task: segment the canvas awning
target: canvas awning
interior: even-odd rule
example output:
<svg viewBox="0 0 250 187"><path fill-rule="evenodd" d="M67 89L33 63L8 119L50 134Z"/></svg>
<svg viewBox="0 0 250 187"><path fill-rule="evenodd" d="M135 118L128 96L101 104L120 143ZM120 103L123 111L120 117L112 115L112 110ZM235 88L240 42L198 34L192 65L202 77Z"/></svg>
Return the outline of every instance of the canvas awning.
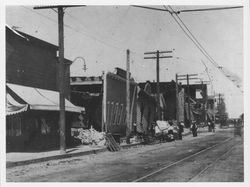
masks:
<svg viewBox="0 0 250 187"><path fill-rule="evenodd" d="M28 107L28 104L22 104L17 101L8 93L6 95L6 115L12 115L22 112L27 111Z"/></svg>
<svg viewBox="0 0 250 187"><path fill-rule="evenodd" d="M18 101L14 102L15 98L13 94L9 93L6 94L6 99L7 99L6 103L11 103L11 105L7 105L6 109L8 113L13 112L19 108L19 109L23 111L25 107L29 107L29 109L34 110L58 111L59 111L59 92L55 91L48 90L31 87L14 84L7 83L7 87L17 96L22 100L24 101L24 103L16 102ZM65 111L69 112L73 112L80 113L85 110L83 109L85 108L76 106L66 99L65 100Z"/></svg>

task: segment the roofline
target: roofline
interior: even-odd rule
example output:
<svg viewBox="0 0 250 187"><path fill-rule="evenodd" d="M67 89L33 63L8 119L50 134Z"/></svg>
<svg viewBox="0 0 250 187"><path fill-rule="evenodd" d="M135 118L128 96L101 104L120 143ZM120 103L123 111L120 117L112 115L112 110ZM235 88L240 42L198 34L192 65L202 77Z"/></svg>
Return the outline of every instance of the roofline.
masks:
<svg viewBox="0 0 250 187"><path fill-rule="evenodd" d="M48 46L55 49L56 50L58 50L58 46L55 45L48 42L35 37L23 32L16 30L11 28L10 26L6 25L6 30L9 30L10 31L17 36L22 37L22 38L27 40L27 38L29 42L33 42L37 44L38 45L43 45Z"/></svg>
<svg viewBox="0 0 250 187"><path fill-rule="evenodd" d="M6 24L6 28L13 32L16 35L23 38L24 39L25 39L30 42L34 42L39 45L43 45L48 46L55 49L57 52L59 49L59 47L46 41L40 39L25 33L11 28L10 26ZM72 60L71 60L64 58L66 64L72 65L71 64L73 63Z"/></svg>

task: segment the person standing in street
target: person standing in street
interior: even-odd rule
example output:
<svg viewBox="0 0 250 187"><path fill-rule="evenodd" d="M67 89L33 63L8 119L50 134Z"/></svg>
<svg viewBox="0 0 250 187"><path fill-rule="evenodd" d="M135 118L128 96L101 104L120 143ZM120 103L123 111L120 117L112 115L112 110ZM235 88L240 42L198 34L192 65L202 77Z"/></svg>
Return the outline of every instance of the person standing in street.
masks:
<svg viewBox="0 0 250 187"><path fill-rule="evenodd" d="M178 132L179 140L182 140L182 134L184 130L184 123L181 121L178 126Z"/></svg>
<svg viewBox="0 0 250 187"><path fill-rule="evenodd" d="M197 137L197 130L198 128L195 120L194 123L193 121L191 125L191 129L193 136L193 137Z"/></svg>
<svg viewBox="0 0 250 187"><path fill-rule="evenodd" d="M215 132L215 125L213 121L211 121L211 128L212 132Z"/></svg>

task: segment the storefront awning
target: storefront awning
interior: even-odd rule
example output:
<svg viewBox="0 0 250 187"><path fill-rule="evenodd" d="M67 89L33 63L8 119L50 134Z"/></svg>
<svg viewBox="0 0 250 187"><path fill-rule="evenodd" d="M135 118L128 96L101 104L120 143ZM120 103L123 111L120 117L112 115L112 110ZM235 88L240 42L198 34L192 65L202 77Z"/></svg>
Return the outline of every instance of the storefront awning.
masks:
<svg viewBox="0 0 250 187"><path fill-rule="evenodd" d="M14 84L7 83L7 87L12 91L26 103L20 103L23 105L28 105L30 110L40 110L55 111L59 111L59 92L55 91L48 90L36 88L25 86ZM70 112L75 112L79 113L85 110L83 109L85 108L73 105L71 102L66 99L65 100L65 111ZM20 105L17 105L13 103L12 105L17 107ZM11 93L7 93L7 96L12 94Z"/></svg>
<svg viewBox="0 0 250 187"><path fill-rule="evenodd" d="M12 115L17 114L21 112L27 111L28 107L28 104L22 104L17 101L8 93L6 95L6 115Z"/></svg>

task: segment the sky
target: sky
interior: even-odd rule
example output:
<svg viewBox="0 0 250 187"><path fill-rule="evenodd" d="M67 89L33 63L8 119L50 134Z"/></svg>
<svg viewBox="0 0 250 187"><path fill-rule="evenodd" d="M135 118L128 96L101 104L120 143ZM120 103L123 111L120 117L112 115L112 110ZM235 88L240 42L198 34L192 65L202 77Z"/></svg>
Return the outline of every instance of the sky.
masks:
<svg viewBox="0 0 250 187"><path fill-rule="evenodd" d="M204 81L210 80L205 70L206 67L212 81L209 86L209 95L215 93L224 93L227 106L227 111L231 117L238 117L243 111L243 95L242 90L238 88L215 68L196 47L184 33L176 23L169 13L165 12L137 8L130 6L87 6L76 8L66 8L64 18L64 26L65 57L73 61L71 68L71 76L100 76L103 71L113 71L115 67L126 68L126 51L128 48L131 52L130 58L131 60L131 72L136 81L156 80L156 65L155 60L144 60L144 53L158 50L162 51L173 50L172 54L173 58L163 59L160 60L160 81L170 81L175 79L175 74L190 74L195 73ZM233 9L231 10L181 13L179 16L192 33L218 64L243 81L243 9ZM6 6L6 24L28 34L56 45L58 44L58 38L57 13L51 9L47 10L34 10L32 6ZM206 8L203 6L199 6L192 5L188 6L171 6L175 10ZM84 60L87 67L86 71L83 70ZM161 5L155 6L151 4L151 7L163 8ZM217 7L212 5L207 7Z"/></svg>

